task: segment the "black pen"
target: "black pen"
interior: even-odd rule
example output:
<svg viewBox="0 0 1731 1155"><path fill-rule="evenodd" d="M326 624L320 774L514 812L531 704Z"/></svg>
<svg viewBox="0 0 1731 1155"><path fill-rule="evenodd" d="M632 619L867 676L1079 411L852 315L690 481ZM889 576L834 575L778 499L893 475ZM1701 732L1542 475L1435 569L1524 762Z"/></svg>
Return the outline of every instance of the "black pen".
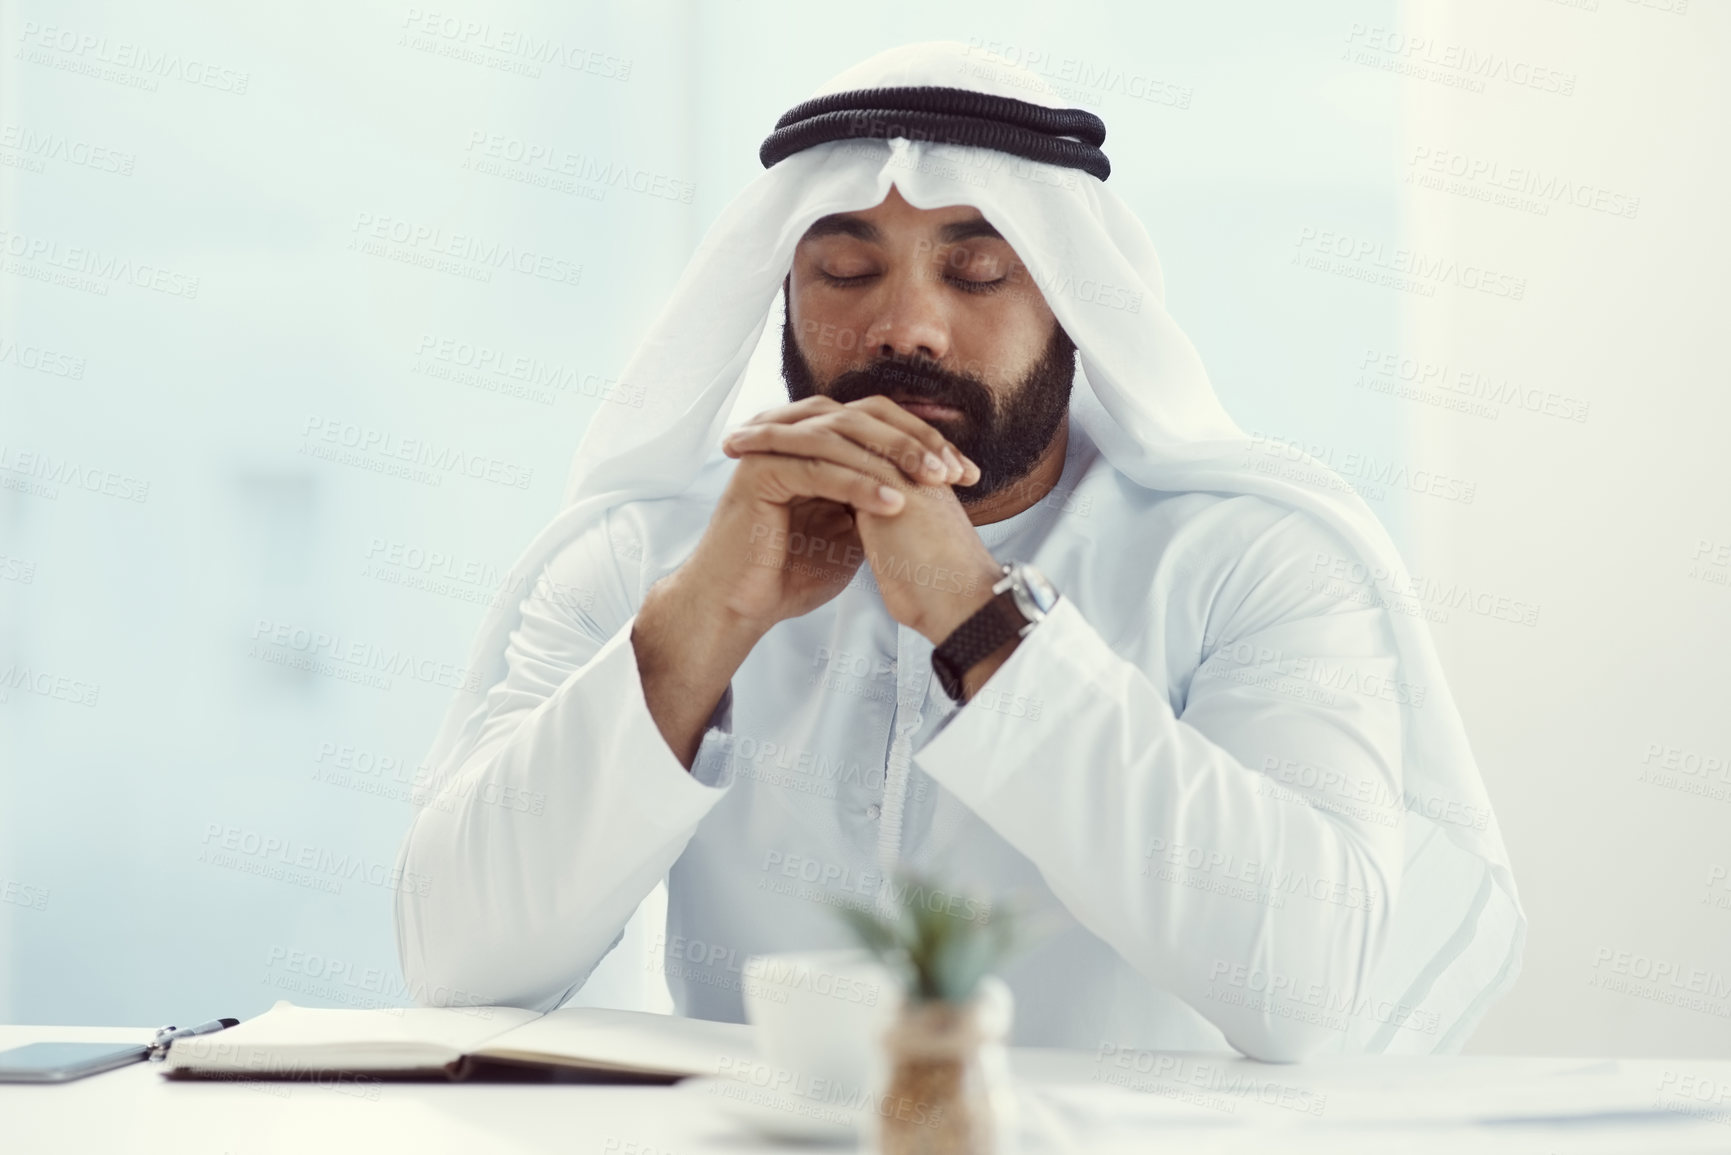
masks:
<svg viewBox="0 0 1731 1155"><path fill-rule="evenodd" d="M153 1062L165 1057L170 1044L176 1039L211 1033L238 1025L239 1019L224 1017L191 1027L179 1028L171 1025L158 1029L151 1045L150 1058Z"/></svg>

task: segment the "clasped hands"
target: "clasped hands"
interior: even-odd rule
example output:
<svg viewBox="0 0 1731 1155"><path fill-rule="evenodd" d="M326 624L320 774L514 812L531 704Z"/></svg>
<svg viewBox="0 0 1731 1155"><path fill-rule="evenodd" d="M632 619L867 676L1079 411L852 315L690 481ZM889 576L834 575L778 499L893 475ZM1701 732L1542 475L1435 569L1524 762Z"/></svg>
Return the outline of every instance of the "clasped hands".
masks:
<svg viewBox="0 0 1731 1155"><path fill-rule="evenodd" d="M761 413L723 439L724 452L740 460L699 551L722 544L706 539L720 531L746 547L731 593L729 611L766 629L776 621L808 613L840 592L863 564L870 566L888 613L936 645L987 601L1002 570L981 541L952 487L978 482L980 469L931 425L882 395L843 404L820 394Z"/></svg>

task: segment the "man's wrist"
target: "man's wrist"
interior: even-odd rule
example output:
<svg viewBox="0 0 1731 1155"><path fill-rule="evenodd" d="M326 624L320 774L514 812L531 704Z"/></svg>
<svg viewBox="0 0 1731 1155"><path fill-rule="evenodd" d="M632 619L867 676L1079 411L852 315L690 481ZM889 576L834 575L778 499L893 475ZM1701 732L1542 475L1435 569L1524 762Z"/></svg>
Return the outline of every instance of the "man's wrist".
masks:
<svg viewBox="0 0 1731 1155"><path fill-rule="evenodd" d="M657 637L677 638L680 651L697 666L708 665L712 660L727 663L735 669L774 623L762 623L746 619L729 609L721 599L709 596L708 586L696 581L683 565L650 586L637 615L640 623L647 616L655 623Z"/></svg>
<svg viewBox="0 0 1731 1155"><path fill-rule="evenodd" d="M1002 567L988 555L959 593L941 591L939 600L928 610L917 630L935 647L939 645L964 622L994 599L992 588L1002 575Z"/></svg>
<svg viewBox="0 0 1731 1155"><path fill-rule="evenodd" d="M649 588L637 615L631 636L648 711L681 765L691 768L708 721L730 685L733 675L766 630L705 602L696 591L681 582L677 570Z"/></svg>

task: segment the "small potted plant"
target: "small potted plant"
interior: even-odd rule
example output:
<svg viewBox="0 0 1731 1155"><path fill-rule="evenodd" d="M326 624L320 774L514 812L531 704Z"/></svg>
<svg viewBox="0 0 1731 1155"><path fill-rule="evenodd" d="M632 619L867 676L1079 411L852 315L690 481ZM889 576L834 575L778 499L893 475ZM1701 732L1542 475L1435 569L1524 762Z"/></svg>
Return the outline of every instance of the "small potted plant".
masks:
<svg viewBox="0 0 1731 1155"><path fill-rule="evenodd" d="M904 997L897 1019L883 1036L882 1072L873 1126L876 1150L882 1155L1001 1155L1014 1149L1014 1114L1005 1044L1013 1011L1008 985L989 972L1007 956L1014 936L1011 917L987 905L961 901L915 876L898 877L899 898L894 912L844 907L839 911L865 946L903 979Z"/></svg>

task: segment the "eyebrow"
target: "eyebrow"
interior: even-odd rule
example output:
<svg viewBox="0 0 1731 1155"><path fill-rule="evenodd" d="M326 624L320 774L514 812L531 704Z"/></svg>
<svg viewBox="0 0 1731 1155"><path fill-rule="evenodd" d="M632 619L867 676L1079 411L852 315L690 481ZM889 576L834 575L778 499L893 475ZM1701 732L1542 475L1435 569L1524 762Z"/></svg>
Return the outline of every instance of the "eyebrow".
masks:
<svg viewBox="0 0 1731 1155"><path fill-rule="evenodd" d="M833 214L820 218L808 228L803 239L811 240L834 235L844 235L872 243L882 243L882 234L876 226L860 218L843 214Z"/></svg>
<svg viewBox="0 0 1731 1155"><path fill-rule="evenodd" d="M983 217L942 226L939 232L940 238L947 243L955 243L976 238L992 238L1003 240L1002 234Z"/></svg>
<svg viewBox="0 0 1731 1155"><path fill-rule="evenodd" d="M803 239L812 240L835 235L846 235L872 244L882 244L883 235L875 225L858 217L846 214L832 214L820 218L808 228ZM986 238L1004 239L1001 233L983 217L943 225L939 230L939 237L945 243L957 243L971 239Z"/></svg>

